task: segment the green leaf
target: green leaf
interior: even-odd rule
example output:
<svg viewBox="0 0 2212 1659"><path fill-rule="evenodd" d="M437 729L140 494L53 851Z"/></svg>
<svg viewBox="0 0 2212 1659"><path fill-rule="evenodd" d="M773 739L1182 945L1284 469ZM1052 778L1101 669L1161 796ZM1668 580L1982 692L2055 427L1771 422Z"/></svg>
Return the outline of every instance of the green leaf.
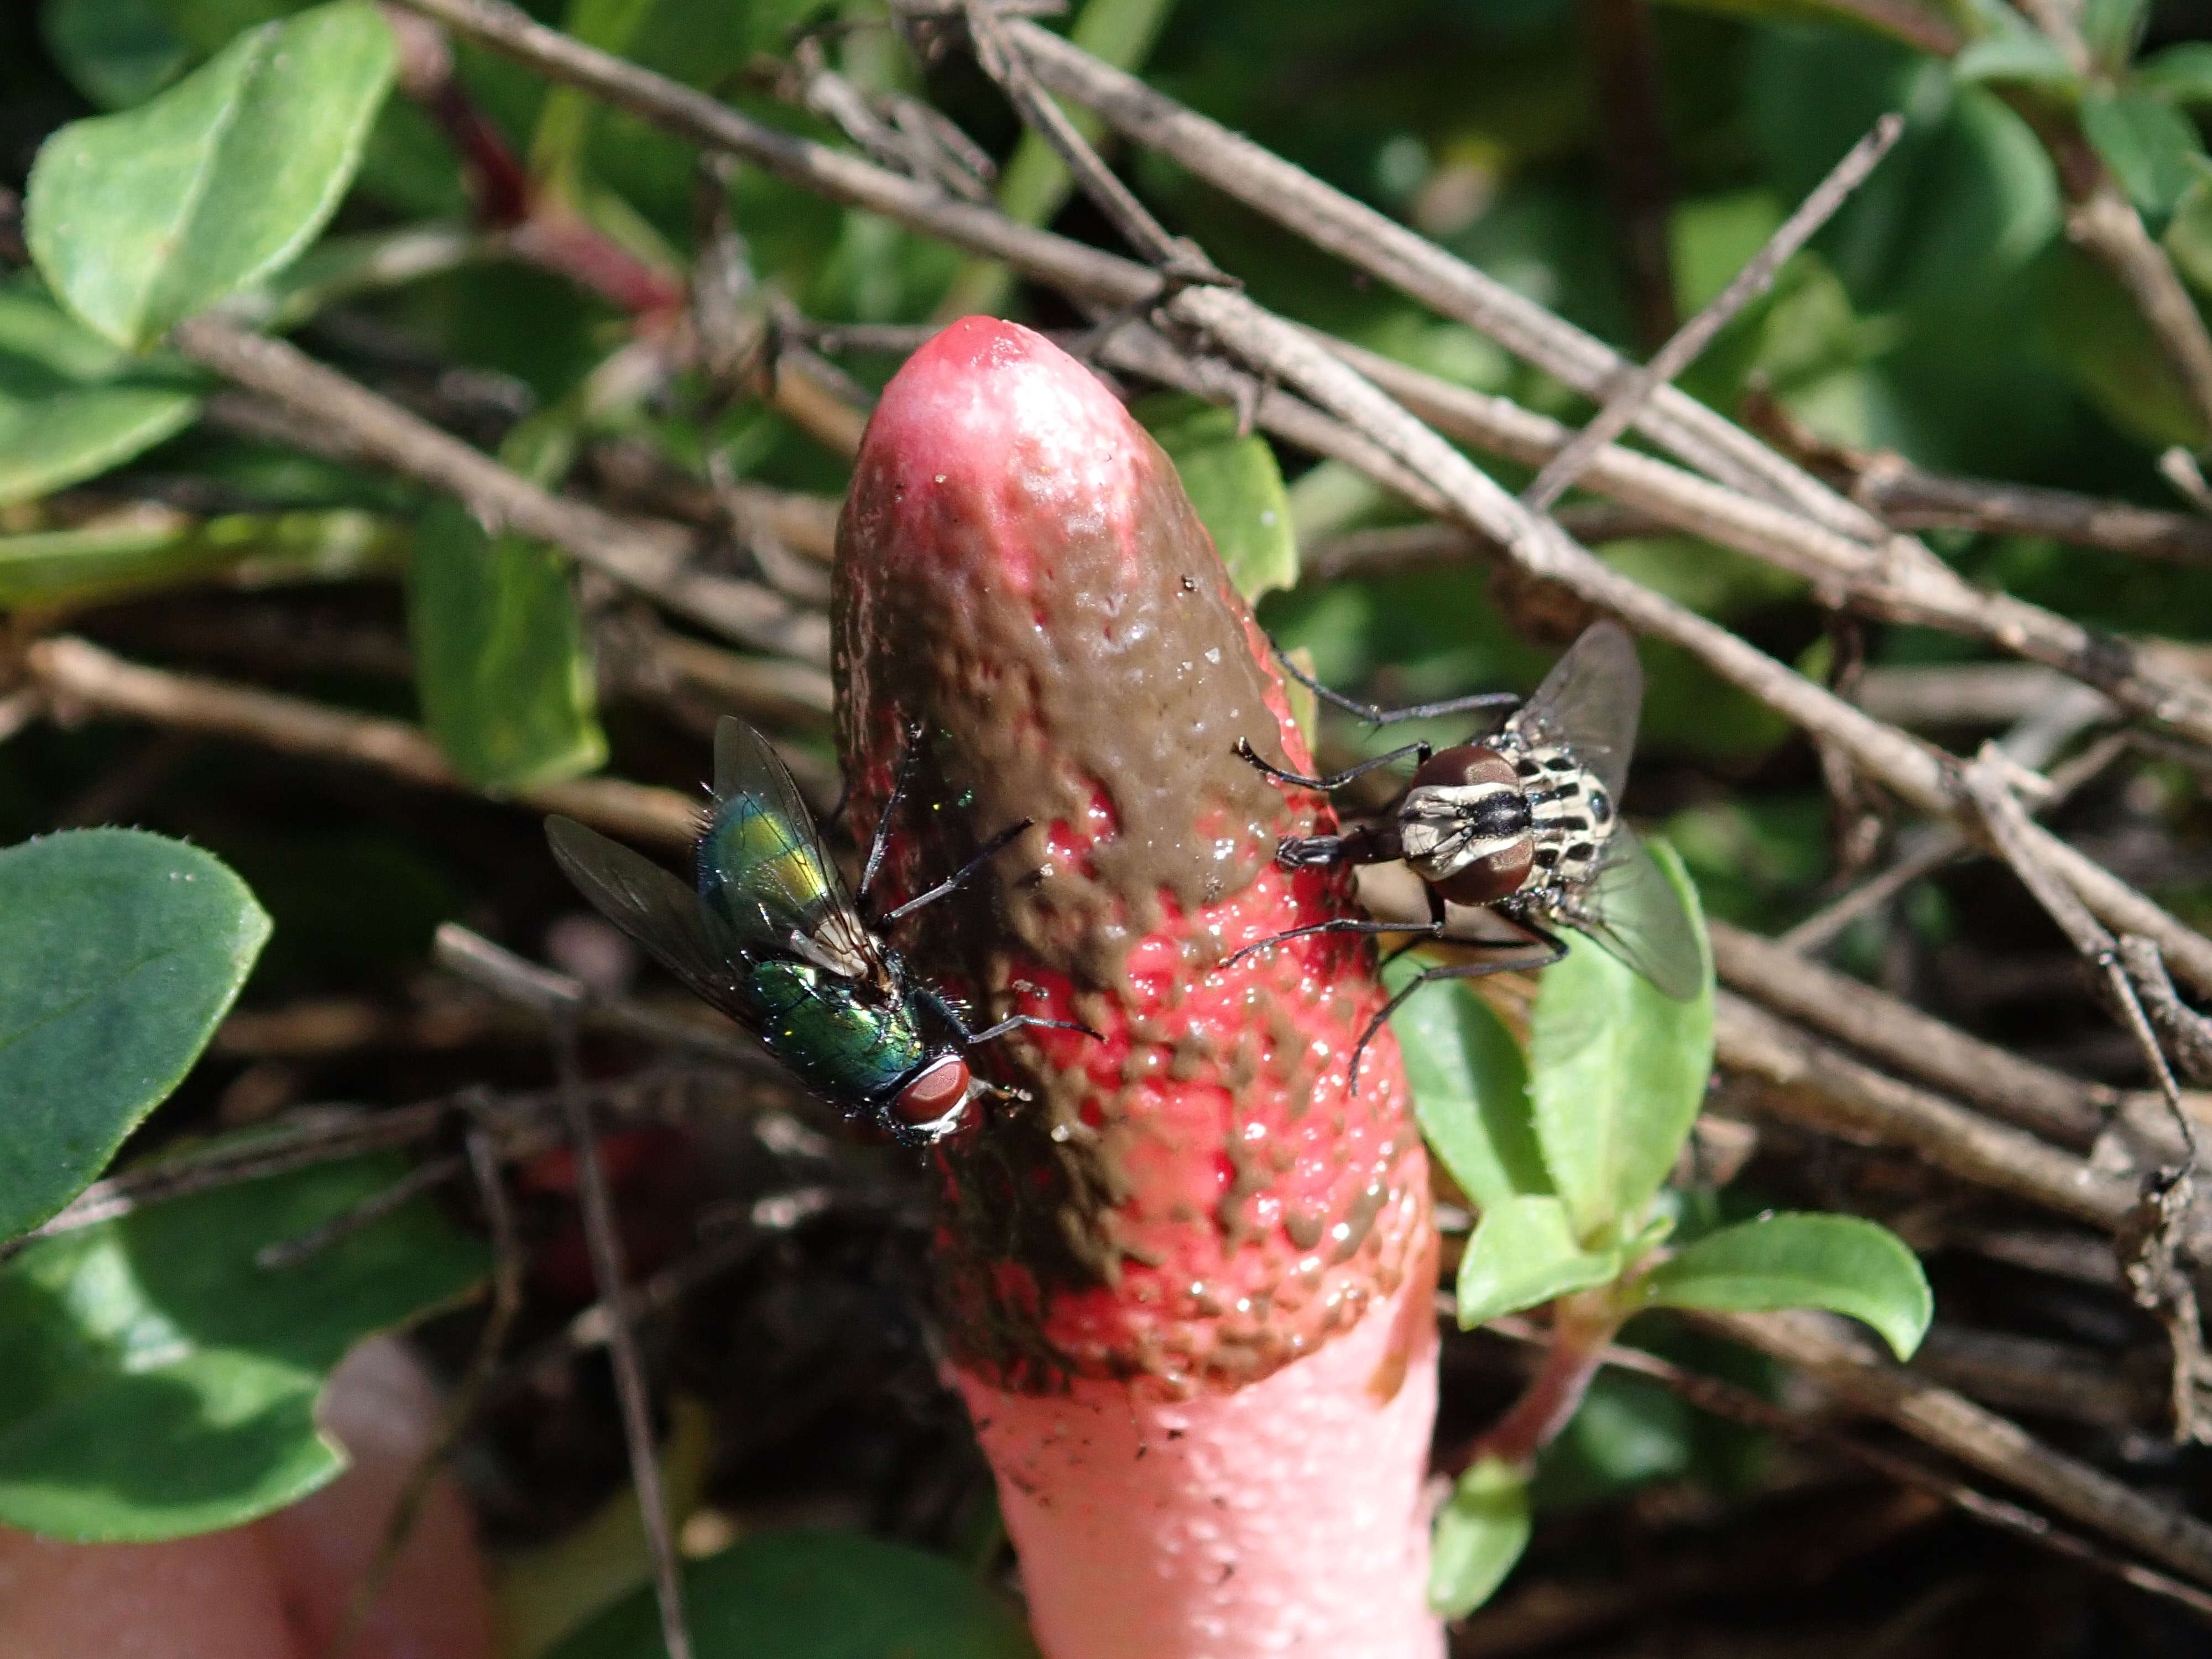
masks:
<svg viewBox="0 0 2212 1659"><path fill-rule="evenodd" d="M0 1523L75 1540L152 1541L238 1525L294 1501L337 1475L346 1459L316 1428L313 1407L327 1376L356 1340L456 1300L483 1275L486 1254L420 1198L345 1234L295 1265L264 1270L253 1259L265 1246L296 1239L386 1191L408 1169L403 1158L380 1153L160 1203L96 1226L35 1241L0 1268L0 1328L9 1332L10 1364L0 1367Z"/></svg>
<svg viewBox="0 0 2212 1659"><path fill-rule="evenodd" d="M2051 39L2036 30L2021 30L1984 38L1972 42L1951 61L1951 71L1957 79L1968 82L2021 84L2051 88L2069 88L2078 84L2081 77Z"/></svg>
<svg viewBox="0 0 2212 1659"><path fill-rule="evenodd" d="M67 317L34 283L0 289L0 505L41 495L108 470L173 434L196 417L198 400L176 376L148 370Z"/></svg>
<svg viewBox="0 0 2212 1659"><path fill-rule="evenodd" d="M305 248L339 203L393 74L395 53L391 30L367 0L339 0L242 35L208 64L141 108L70 124L46 142L33 167L26 197L26 237L39 268L64 304L103 337L135 349L156 339L175 323L270 274Z"/></svg>
<svg viewBox="0 0 2212 1659"><path fill-rule="evenodd" d="M185 844L133 830L71 830L0 850L0 1240L15 1236L50 1217L100 1173L125 1137L182 1079L229 1006L270 933L269 921L243 883L213 856Z"/></svg>
<svg viewBox="0 0 2212 1659"><path fill-rule="evenodd" d="M1559 1296L1607 1283L1620 1275L1625 1256L1618 1244L1587 1251L1577 1237L1565 1205L1555 1196L1515 1197L1485 1211L1462 1257L1457 1284L1457 1317L1462 1328L1473 1328L1496 1317L1547 1303Z"/></svg>
<svg viewBox="0 0 2212 1659"><path fill-rule="evenodd" d="M565 560L548 548L508 533L490 538L459 504L447 501L428 512L418 536L409 584L410 618L423 718L458 774L479 788L516 788L590 772L604 763L607 747L597 720L593 677Z"/></svg>
<svg viewBox="0 0 2212 1659"><path fill-rule="evenodd" d="M2170 213L2200 175L2197 164L2204 154L2193 125L2164 99L2141 91L2124 89L2115 92L2094 91L2082 99L2081 117L2085 134L2136 206L2144 213L2160 217Z"/></svg>
<svg viewBox="0 0 2212 1659"><path fill-rule="evenodd" d="M1932 1318L1932 1295L1917 1258L1893 1232L1863 1218L1835 1214L1786 1213L1766 1216L1709 1234L1664 1261L1642 1280L1642 1295L1652 1305L1735 1311L1814 1308L1849 1315L1875 1328L1901 1360L1916 1350Z"/></svg>
<svg viewBox="0 0 2212 1659"><path fill-rule="evenodd" d="M760 1533L684 1569L684 1601L697 1659L1034 1659L1037 1653L1019 1617L987 1585L949 1559L857 1534L795 1529ZM662 1650L657 1611L649 1589L628 1597L553 1649L545 1659L659 1659Z"/></svg>
<svg viewBox="0 0 2212 1659"><path fill-rule="evenodd" d="M1431 1607L1448 1620L1464 1617L1490 1599L1526 1548L1532 1530L1526 1474L1500 1460L1485 1459L1460 1476L1449 1501L1439 1513L1433 1534L1428 1595Z"/></svg>
<svg viewBox="0 0 2212 1659"><path fill-rule="evenodd" d="M2062 240L2049 248L2039 265L2034 296L2034 343L2062 365L2088 400L2120 430L2139 441L2160 447L2179 444L2196 450L2206 441L2207 430L2189 392L2161 343L2126 290L2100 263Z"/></svg>
<svg viewBox="0 0 2212 1659"><path fill-rule="evenodd" d="M2079 16L2082 35L2094 64L2115 76L2124 71L2142 36L2149 9L2149 0L2087 0Z"/></svg>
<svg viewBox="0 0 2212 1659"><path fill-rule="evenodd" d="M49 0L40 16L43 34L57 66L90 101L104 109L119 109L139 103L173 81L191 59L190 46L176 35L152 0Z"/></svg>
<svg viewBox="0 0 2212 1659"><path fill-rule="evenodd" d="M339 580L400 568L406 539L392 522L357 510L220 515L203 520L162 507L131 508L70 529L0 538L0 607L78 605L222 573L241 585Z"/></svg>
<svg viewBox="0 0 2212 1659"><path fill-rule="evenodd" d="M2200 178L2181 198L2160 240L2179 271L2201 293L2212 291L2212 179Z"/></svg>
<svg viewBox="0 0 2212 1659"><path fill-rule="evenodd" d="M1235 413L1192 398L1173 395L1142 400L1133 411L1172 460L1198 516L1207 530L1240 592L1251 603L1268 591L1295 586L1298 575L1298 552L1285 489L1273 450L1262 437L1239 434Z"/></svg>
<svg viewBox="0 0 2212 1659"><path fill-rule="evenodd" d="M2212 41L2187 41L2167 48L2143 61L2133 72L2133 84L2141 91L2151 93L2186 106L2212 104Z"/></svg>
<svg viewBox="0 0 2212 1659"><path fill-rule="evenodd" d="M1707 962L1704 988L1688 1002L1674 1000L1588 939L1571 934L1569 957L1544 972L1530 1018L1530 1083L1537 1136L1550 1174L1573 1219L1575 1235L1586 1242L1635 1231L1644 1207L1668 1174L1703 1101L1713 1050L1711 971L1697 892L1674 850L1662 842L1651 848L1696 928Z"/></svg>
<svg viewBox="0 0 2212 1659"><path fill-rule="evenodd" d="M1517 1196L1554 1193L1534 1133L1525 1058L1509 1030L1467 981L1446 981L1427 987L1401 1006L1391 1019L1414 1099L1415 1112L1431 1151L1480 1208L1486 1212ZM1384 969L1385 983L1395 995L1422 971L1425 964L1408 956Z"/></svg>

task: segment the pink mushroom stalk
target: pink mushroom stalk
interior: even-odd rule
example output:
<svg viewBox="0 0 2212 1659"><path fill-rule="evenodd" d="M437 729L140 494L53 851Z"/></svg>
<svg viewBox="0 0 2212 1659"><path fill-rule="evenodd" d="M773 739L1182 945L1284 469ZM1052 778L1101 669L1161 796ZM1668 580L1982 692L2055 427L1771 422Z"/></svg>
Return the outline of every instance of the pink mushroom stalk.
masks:
<svg viewBox="0 0 2212 1659"><path fill-rule="evenodd" d="M1434 1239L1425 1156L1389 1034L1368 1047L1352 1088L1351 1051L1382 1000L1368 940L1320 935L1224 965L1241 945L1357 910L1343 874L1277 867L1277 839L1334 827L1319 796L1279 790L1235 754L1237 738L1301 771L1310 764L1265 645L1164 454L1090 371L1027 329L974 317L945 329L892 380L870 423L841 527L835 596L840 732L861 830L880 813L914 722L921 732L915 787L896 819L884 897L921 891L1012 822L1034 825L969 890L921 915L896 938L918 974L964 999L979 1021L1021 1012L1082 1022L1101 1035L1031 1030L971 1052L978 1074L1007 1093L979 1095L935 1160L943 1193L936 1267L951 1367L996 1474L1036 1632L1048 1659L1437 1658L1443 1637L1426 1604L1428 1448L1435 1403Z"/></svg>

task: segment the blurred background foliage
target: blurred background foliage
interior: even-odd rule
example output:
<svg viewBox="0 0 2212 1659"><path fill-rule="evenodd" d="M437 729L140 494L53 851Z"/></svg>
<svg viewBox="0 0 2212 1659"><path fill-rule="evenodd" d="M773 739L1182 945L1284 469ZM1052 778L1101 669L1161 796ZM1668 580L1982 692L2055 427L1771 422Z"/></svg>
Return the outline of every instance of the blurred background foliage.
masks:
<svg viewBox="0 0 2212 1659"><path fill-rule="evenodd" d="M2003 90L2044 71L1984 54L1948 63L1812 0L1650 7L1656 103L1645 125L1599 90L1607 32L1628 7L1586 0L1083 0L1070 26L1167 92L1393 215L1595 334L1639 356L1720 288L1879 113L1902 111L1906 136L1871 179L1684 378L1698 397L1854 451L1893 451L1923 467L2174 507L2158 454L2208 436L2124 293L2066 238L2051 157ZM701 770L701 732L583 665L606 639L602 606L571 612L559 581L411 484L193 419L211 386L162 353L130 359L66 322L27 269L0 275L0 416L61 392L109 398L124 470L9 485L0 442L0 607L24 637L62 620L112 646L430 726L464 776L514 782L512 753L571 774L611 754L624 775L691 786ZM714 396L694 374L633 396L600 377L634 336L636 307L493 246L452 137L415 100L386 101L354 186L323 240L258 301L311 349L550 484L591 445L639 444L677 472L842 495L848 458L767 399ZM125 818L198 841L240 872L276 922L245 1000L415 997L432 929L452 917L556 959L576 906L543 855L535 817L311 762L276 767L245 748L123 726L37 724L0 745L0 845L67 823ZM738 167L716 198L688 145L465 44L456 81L539 190L628 258L634 281L681 283L707 228L727 213L762 292L817 325L924 325L981 306L1054 328L1081 323L1064 303L902 228ZM922 93L1002 162L1001 199L1021 216L1111 246L1110 230L1020 139L1014 116L970 62L919 63L870 0L527 0L534 15L793 131L842 141L789 96L787 56L803 30L867 94ZM1676 652L1647 643L1645 734L1628 806L1674 840L1717 917L1773 932L1828 896L1833 815L1814 749L1773 715ZM1327 682L1392 702L1534 681L1557 647L1472 564L1298 586L1267 596L1262 621ZM1370 282L1148 153L1116 156L1145 200L1272 307L1435 374L1577 422L1589 405L1483 337ZM286 0L41 0L0 7L0 185L21 191L38 145L63 123L151 97ZM2212 175L2196 121L2212 103L2212 3L2093 3L2087 14L2107 84L2134 98L2093 134L2199 296L2212 293ZM1933 532L1930 543L1972 577L2112 632L2212 641L2212 571L2008 536ZM1605 558L1814 674L1838 665L1829 615L1795 579L1703 542L1658 536L1607 541ZM2069 807L2066 830L2193 921L2212 920L2212 872L2191 775L2152 766ZM222 1048L167 1113L246 1122L302 1097L409 1098L451 1085L454 1061L433 1048L371 1045L270 1062ZM517 750L454 736L431 690L468 678L427 603L466 611L485 556L510 560L501 592L535 594L521 658L500 672L545 688ZM1562 1506L1684 1470L1697 1430L1672 1397L1611 1382L1547 1466L1546 1494ZM1996 878L1960 869L1845 939L1846 962L1895 967L1897 935L1939 963ZM1349 469L1278 448L1290 526L1305 544L1411 516ZM2075 988L2023 983L1935 1006L1993 1035L2055 1052L2085 1026ZM1964 661L1975 647L1929 629L1869 625L1863 646L1874 667ZM538 1082L544 1056L532 1033L467 1066L472 1080ZM1974 941L1983 957L2049 930L2011 899ZM857 348L836 358L864 389L881 385L898 357ZM404 283L379 273L380 254L446 247ZM1746 1463L1732 1440L1697 1451L1713 1469ZM1646 173L1623 213L1623 149ZM825 722L787 734L826 761ZM1987 22L1990 0L1925 13ZM2108 1046L2073 1062L2124 1072ZM1335 746L1370 740L1334 721Z"/></svg>

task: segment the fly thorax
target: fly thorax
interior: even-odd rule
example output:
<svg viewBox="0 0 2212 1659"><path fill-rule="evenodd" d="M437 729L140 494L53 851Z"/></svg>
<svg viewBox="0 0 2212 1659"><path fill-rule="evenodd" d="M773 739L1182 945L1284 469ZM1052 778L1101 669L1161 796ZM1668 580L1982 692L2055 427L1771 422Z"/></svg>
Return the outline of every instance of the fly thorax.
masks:
<svg viewBox="0 0 2212 1659"><path fill-rule="evenodd" d="M1453 786L1417 786L1407 793L1397 812L1399 836L1406 863L1425 881L1443 882L1473 864L1511 851L1532 830L1528 805L1520 792L1507 781L1486 781Z"/></svg>

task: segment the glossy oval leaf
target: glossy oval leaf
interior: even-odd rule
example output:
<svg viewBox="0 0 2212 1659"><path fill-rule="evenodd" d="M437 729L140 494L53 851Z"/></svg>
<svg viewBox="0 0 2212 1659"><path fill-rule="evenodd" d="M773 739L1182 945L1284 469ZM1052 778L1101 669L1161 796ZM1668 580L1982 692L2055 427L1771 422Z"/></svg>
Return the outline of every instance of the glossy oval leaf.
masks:
<svg viewBox="0 0 2212 1659"><path fill-rule="evenodd" d="M1285 488L1271 447L1255 434L1240 434L1233 411L1178 396L1142 400L1133 411L1172 459L1194 509L1209 532L1240 593L1250 603L1267 592L1295 586L1298 575L1298 554Z"/></svg>
<svg viewBox="0 0 2212 1659"><path fill-rule="evenodd" d="M1711 952L1694 886L1671 847L1655 842L1650 850L1687 911L1705 960L1703 988L1694 999L1676 1001L1588 939L1568 933L1569 957L1545 971L1530 1016L1530 1091L1537 1136L1547 1166L1582 1240L1636 1231L1645 1206L1668 1175L1700 1108L1711 1066L1713 1038Z"/></svg>
<svg viewBox="0 0 2212 1659"><path fill-rule="evenodd" d="M489 538L459 503L441 502L424 517L410 571L409 608L418 694L426 723L459 775L480 788L508 790L579 775L604 764L607 746L597 718L595 679L566 561L549 549L509 533Z"/></svg>
<svg viewBox="0 0 2212 1659"><path fill-rule="evenodd" d="M1821 1213L1779 1213L1727 1227L1691 1243L1651 1272L1642 1282L1642 1296L1649 1304L1733 1312L1812 1308L1848 1315L1873 1327L1901 1360L1916 1351L1932 1318L1932 1294L1917 1255L1891 1231L1863 1218Z"/></svg>
<svg viewBox="0 0 2212 1659"><path fill-rule="evenodd" d="M267 1245L297 1239L389 1189L408 1168L396 1155L381 1155L322 1165L159 1204L95 1226L34 1241L0 1267L0 1328L27 1364L0 1364L0 1523L76 1540L157 1540L237 1525L294 1501L336 1477L346 1460L315 1428L314 1405L329 1373L356 1340L455 1300L482 1278L487 1262L481 1244L454 1231L427 1200L416 1200L347 1233L295 1265L264 1270L254 1258Z"/></svg>
<svg viewBox="0 0 2212 1659"><path fill-rule="evenodd" d="M243 883L218 860L197 848L135 830L71 830L0 850L0 1240L41 1223L99 1175L125 1137L182 1079L228 1009L270 933L270 921Z"/></svg>
<svg viewBox="0 0 2212 1659"><path fill-rule="evenodd" d="M1500 1460L1485 1459L1461 1474L1449 1500L1438 1515L1432 1539L1428 1595L1432 1608L1449 1620L1463 1617L1489 1601L1526 1548L1532 1528L1527 1476Z"/></svg>
<svg viewBox="0 0 2212 1659"><path fill-rule="evenodd" d="M1391 1018L1414 1100L1416 1115L1431 1150L1476 1206L1487 1212L1518 1195L1550 1194L1554 1189L1536 1140L1524 1058L1517 1042L1494 1012L1465 981L1444 981L1425 988L1403 1003ZM1408 956L1384 969L1385 982L1395 995L1426 965Z"/></svg>
<svg viewBox="0 0 2212 1659"><path fill-rule="evenodd" d="M1555 1196L1515 1197L1485 1211L1463 1254L1457 1281L1457 1317L1462 1328L1472 1328L1492 1319L1545 1304L1561 1295L1607 1283L1620 1274L1625 1257L1618 1245L1587 1251L1577 1238L1565 1206Z"/></svg>
<svg viewBox="0 0 2212 1659"><path fill-rule="evenodd" d="M394 72L394 46L389 27L367 0L342 0L245 33L204 65L140 108L70 124L46 142L32 169L25 204L27 240L40 272L69 309L105 337L134 348L150 343L175 323L266 276L303 250L339 203Z"/></svg>
<svg viewBox="0 0 2212 1659"><path fill-rule="evenodd" d="M2161 216L2171 212L2197 178L2204 152L2194 126L2170 102L2147 92L2126 89L2092 92L2083 98L2081 111L2083 131L2134 204L2144 213Z"/></svg>
<svg viewBox="0 0 2212 1659"><path fill-rule="evenodd" d="M109 470L184 428L197 415L198 399L177 375L148 369L68 317L34 282L0 288L0 506L43 495Z"/></svg>
<svg viewBox="0 0 2212 1659"><path fill-rule="evenodd" d="M1035 1659L1037 1652L1017 1613L982 1582L950 1559L856 1534L798 1529L760 1533L684 1569L685 1604L696 1659ZM629 1596L556 1647L545 1659L660 1659L663 1652L657 1609L649 1589Z"/></svg>

